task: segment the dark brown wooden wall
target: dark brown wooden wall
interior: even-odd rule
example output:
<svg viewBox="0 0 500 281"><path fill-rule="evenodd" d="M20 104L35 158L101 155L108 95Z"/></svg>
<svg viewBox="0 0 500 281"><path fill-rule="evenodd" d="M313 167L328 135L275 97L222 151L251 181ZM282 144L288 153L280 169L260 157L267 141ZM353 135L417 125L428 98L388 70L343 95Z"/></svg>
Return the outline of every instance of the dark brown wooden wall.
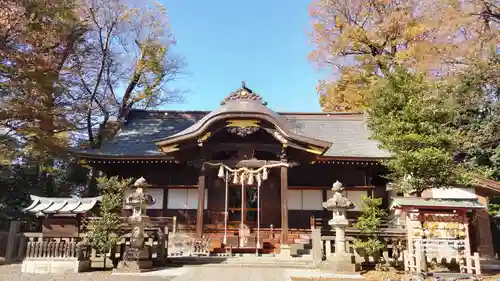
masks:
<svg viewBox="0 0 500 281"><path fill-rule="evenodd" d="M368 167L362 167L352 164L343 165L341 164L304 164L289 169L289 186L331 186L334 182L338 180L345 186L357 186L370 185L369 181L370 181L368 173Z"/></svg>
<svg viewBox="0 0 500 281"><path fill-rule="evenodd" d="M128 164L109 164L99 167L109 176L119 175L123 177L146 178L149 184L158 187L164 187L164 210L148 210L148 216L176 216L178 223L193 227L196 223L196 210L177 210L167 209L168 191L169 186L187 185L196 188L198 177L198 168L190 166L171 163L140 163ZM325 193L337 179L346 186L359 186L374 185L373 196L384 198L384 207L388 206L388 197L385 188L386 180L378 176L384 172L382 167L373 165L365 166L353 164L303 164L289 169L288 176L288 186L307 186L324 189ZM278 169L270 170L269 179L261 186L261 227L268 228L271 224L276 228L281 228L280 185L280 174ZM208 167L206 176L207 198L208 207L204 215L204 224L218 224L223 218L225 191L225 185L223 181L217 178L217 169ZM321 217L327 220L331 214L326 211L302 211L290 210L289 215L289 229L299 228L306 229L310 227L310 216ZM356 217L355 213L349 211L349 217ZM126 210L123 215L128 214Z"/></svg>
<svg viewBox="0 0 500 281"><path fill-rule="evenodd" d="M76 217L47 217L42 219L42 232L44 236L51 237L71 237L78 236L79 232L79 219Z"/></svg>

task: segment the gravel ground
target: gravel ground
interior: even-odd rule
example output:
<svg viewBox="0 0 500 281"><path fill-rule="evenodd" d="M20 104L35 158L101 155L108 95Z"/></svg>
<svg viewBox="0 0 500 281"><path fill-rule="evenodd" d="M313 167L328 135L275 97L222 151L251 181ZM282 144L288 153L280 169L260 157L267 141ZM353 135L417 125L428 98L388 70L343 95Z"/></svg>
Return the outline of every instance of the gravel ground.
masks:
<svg viewBox="0 0 500 281"><path fill-rule="evenodd" d="M29 274L21 273L21 268L19 264L12 265L0 265L0 281L138 281L136 280L145 281L170 281L173 277L145 276L115 275L111 275L111 271L98 271L75 274L54 275L44 274Z"/></svg>

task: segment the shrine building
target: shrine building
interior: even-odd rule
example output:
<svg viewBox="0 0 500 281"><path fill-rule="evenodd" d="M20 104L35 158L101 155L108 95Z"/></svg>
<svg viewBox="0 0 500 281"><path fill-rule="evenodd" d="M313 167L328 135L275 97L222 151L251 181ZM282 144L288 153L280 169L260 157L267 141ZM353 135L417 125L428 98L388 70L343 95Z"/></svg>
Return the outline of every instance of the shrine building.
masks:
<svg viewBox="0 0 500 281"><path fill-rule="evenodd" d="M78 157L108 176L120 176L126 178L145 178L150 185L146 192L155 198L155 203L146 210L151 217L176 217L176 231L195 237L211 237L217 248L229 245L234 249L271 249L280 244L295 244L319 222L325 227L331 215L322 205L330 195L332 183L340 181L345 188L345 195L357 206L348 212L348 218L355 219L359 213L362 196L367 195L383 198L383 207L388 209L392 194L386 190L387 180L382 177L387 171L378 161L391 157L390 153L381 149L376 141L371 139L367 123L368 116L363 113L324 113L274 112L261 97L243 84L241 88L230 94L220 103L220 107L212 111L130 110L114 138L104 144L101 149L88 149L75 153ZM129 214L129 210L124 210L124 215Z"/></svg>

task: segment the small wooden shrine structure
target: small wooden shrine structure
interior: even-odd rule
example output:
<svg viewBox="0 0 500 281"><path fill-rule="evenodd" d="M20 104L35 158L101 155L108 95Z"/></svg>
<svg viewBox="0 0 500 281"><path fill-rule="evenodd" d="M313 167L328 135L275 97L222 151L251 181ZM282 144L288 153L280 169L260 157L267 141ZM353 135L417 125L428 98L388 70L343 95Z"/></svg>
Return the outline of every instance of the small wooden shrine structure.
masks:
<svg viewBox="0 0 500 281"><path fill-rule="evenodd" d="M29 237L27 240L23 240L26 245L26 250L22 265L22 272L27 273L75 273L87 270L90 266L90 246L81 244L81 220L84 215L95 207L101 201L102 197L82 198L59 198L43 197L31 195L32 202L31 205L24 209L24 212L34 214L41 220L42 226L42 232L40 236ZM25 246L20 244L20 249L23 250Z"/></svg>
<svg viewBox="0 0 500 281"><path fill-rule="evenodd" d="M411 275L430 275L427 271L427 263L433 261L442 264L450 264L454 262L459 265L460 274L469 276L473 275L477 276L481 275L478 253L471 254L468 212L474 210L486 208L475 200L467 199L445 199L410 197L394 197L390 208L396 210L395 215L404 216L406 221L407 241L407 248L404 259L405 263L405 271ZM434 274L436 275L447 275L446 274Z"/></svg>
<svg viewBox="0 0 500 281"><path fill-rule="evenodd" d="M42 227L42 232L45 237L77 237L80 232L82 216L94 208L101 201L102 197L78 198L61 198L43 197L31 195L32 204L22 211L29 213L34 214L41 219Z"/></svg>

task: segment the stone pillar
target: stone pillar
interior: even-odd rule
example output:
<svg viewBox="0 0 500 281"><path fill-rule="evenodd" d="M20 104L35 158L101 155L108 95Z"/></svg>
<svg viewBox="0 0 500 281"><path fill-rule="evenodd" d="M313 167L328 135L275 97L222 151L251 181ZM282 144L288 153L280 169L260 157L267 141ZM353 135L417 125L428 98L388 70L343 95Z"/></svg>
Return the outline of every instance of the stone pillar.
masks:
<svg viewBox="0 0 500 281"><path fill-rule="evenodd" d="M313 263L316 264L320 263L322 260L322 254L323 244L321 240L321 229L317 228L313 229L311 234L312 246L312 255Z"/></svg>
<svg viewBox="0 0 500 281"><path fill-rule="evenodd" d="M17 248L19 243L18 242L19 240L17 235L20 231L21 222L19 221L11 221L10 225L7 242L6 253L6 260L8 261L12 261L15 257L15 252L16 254L18 250Z"/></svg>
<svg viewBox="0 0 500 281"><path fill-rule="evenodd" d="M157 249L158 249L158 258L159 262L162 266L165 265L166 261L166 251L168 236L168 228L169 227L165 226L164 229L159 231L159 237Z"/></svg>
<svg viewBox="0 0 500 281"><path fill-rule="evenodd" d="M345 227L341 226L336 226L335 229L336 236L335 237L335 253L346 253L346 249L345 244L346 246L345 235Z"/></svg>
<svg viewBox="0 0 500 281"><path fill-rule="evenodd" d="M490 219L487 209L481 210L476 210L475 223L474 227L476 238L477 251L480 255L481 258L488 259L495 259L495 255L494 251ZM478 195L478 202L488 207L488 200L486 197Z"/></svg>

